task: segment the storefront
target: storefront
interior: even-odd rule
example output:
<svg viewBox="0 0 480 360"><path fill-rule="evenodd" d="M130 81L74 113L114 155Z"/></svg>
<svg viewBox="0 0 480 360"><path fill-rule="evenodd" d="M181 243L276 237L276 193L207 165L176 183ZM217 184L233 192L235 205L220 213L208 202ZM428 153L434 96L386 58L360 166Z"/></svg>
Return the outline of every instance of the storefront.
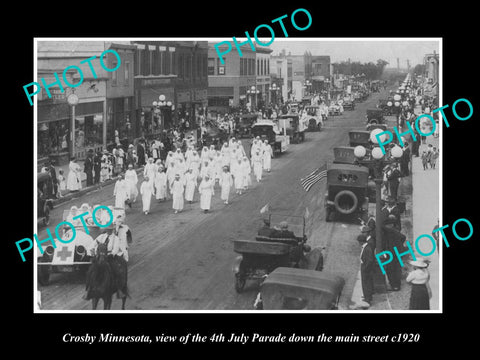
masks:
<svg viewBox="0 0 480 360"><path fill-rule="evenodd" d="M37 120L38 118L37 131L37 159L39 164L42 164L48 160L52 159L58 164L62 164L68 162L70 157L69 151L70 145L70 135L71 109L69 105L66 103L39 105L38 107Z"/></svg>
<svg viewBox="0 0 480 360"><path fill-rule="evenodd" d="M114 147L116 135L115 131L117 131L119 141L123 145L127 145L133 142L135 135L135 124L132 123L133 117L133 97L123 97L121 98L107 99L107 109L106 130L107 148Z"/></svg>
<svg viewBox="0 0 480 360"><path fill-rule="evenodd" d="M79 103L75 108L75 134L74 155L77 159L82 160L86 158L88 150L92 150L96 152L103 150L103 134L104 112L104 105L105 101L97 101L93 102Z"/></svg>

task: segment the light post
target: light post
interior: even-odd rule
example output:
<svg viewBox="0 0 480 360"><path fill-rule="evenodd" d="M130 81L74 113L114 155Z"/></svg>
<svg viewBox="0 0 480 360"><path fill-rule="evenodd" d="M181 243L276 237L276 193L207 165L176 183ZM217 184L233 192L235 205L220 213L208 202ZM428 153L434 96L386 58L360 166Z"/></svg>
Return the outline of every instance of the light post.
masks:
<svg viewBox="0 0 480 360"><path fill-rule="evenodd" d="M166 99L165 95L161 94L160 96L159 94L159 101L153 101L152 104L154 111L153 111L156 116L160 118L160 123L162 130L164 129L165 125L165 118L164 111L167 110L173 111L175 108L171 101L166 101Z"/></svg>
<svg viewBox="0 0 480 360"><path fill-rule="evenodd" d="M354 148L354 154L358 163L373 170L376 195L375 227L376 243L376 253L383 251L382 242L382 230L383 220L381 214L382 205L381 192L381 187L383 180L383 170L386 165L398 162L403 154L403 150L397 145L390 149L389 152L388 157L383 154L382 149L378 146L378 142L376 135L383 131L380 129L374 129L370 134L370 139L374 145L373 149L371 151L370 158L365 158L367 151L364 147L360 145ZM385 141L386 135L382 135L380 140Z"/></svg>
<svg viewBox="0 0 480 360"><path fill-rule="evenodd" d="M273 103L274 104L276 105L277 101L277 90L279 90L279 89L276 84L277 83L273 83L271 87L270 88L271 92L272 91Z"/></svg>
<svg viewBox="0 0 480 360"><path fill-rule="evenodd" d="M259 94L259 90L257 89L255 85L252 85L250 89L248 91L247 89L247 94L251 95L252 103L252 111L256 108L257 102L257 94ZM255 99L255 101L252 100Z"/></svg>

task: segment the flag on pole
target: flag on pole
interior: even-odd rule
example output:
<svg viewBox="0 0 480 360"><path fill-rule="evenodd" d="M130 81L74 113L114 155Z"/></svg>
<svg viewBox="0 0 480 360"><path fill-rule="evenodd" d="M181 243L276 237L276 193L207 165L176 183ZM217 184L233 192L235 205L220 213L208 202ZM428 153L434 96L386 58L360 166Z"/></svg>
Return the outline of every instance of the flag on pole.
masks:
<svg viewBox="0 0 480 360"><path fill-rule="evenodd" d="M268 202L265 206L260 209L260 213L263 214L269 211L269 205Z"/></svg>
<svg viewBox="0 0 480 360"><path fill-rule="evenodd" d="M304 189L308 192L312 186L318 182L320 180L326 177L327 175L327 164L325 163L324 165L319 168L315 170L304 178L301 179L301 183Z"/></svg>

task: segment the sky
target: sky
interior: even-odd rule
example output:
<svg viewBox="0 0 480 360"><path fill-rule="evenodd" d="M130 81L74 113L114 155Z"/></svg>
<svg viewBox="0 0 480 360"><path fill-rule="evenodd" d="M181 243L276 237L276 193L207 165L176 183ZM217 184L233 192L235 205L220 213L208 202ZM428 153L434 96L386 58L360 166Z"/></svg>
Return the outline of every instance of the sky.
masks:
<svg viewBox="0 0 480 360"><path fill-rule="evenodd" d="M408 39L365 39L361 40L351 39L347 40L335 39L279 38L275 38L274 42L268 47L273 50L272 55L276 55L283 49L289 52L293 55L303 55L307 49L313 55L330 55L332 63L337 62L346 61L349 57L351 61L369 62L370 61L375 63L379 58L389 62L388 67L397 67L397 58L399 58L401 68L407 68L407 58L412 66L423 63L423 58L425 54L429 54L434 52L440 53L441 39L420 39L416 40Z"/></svg>

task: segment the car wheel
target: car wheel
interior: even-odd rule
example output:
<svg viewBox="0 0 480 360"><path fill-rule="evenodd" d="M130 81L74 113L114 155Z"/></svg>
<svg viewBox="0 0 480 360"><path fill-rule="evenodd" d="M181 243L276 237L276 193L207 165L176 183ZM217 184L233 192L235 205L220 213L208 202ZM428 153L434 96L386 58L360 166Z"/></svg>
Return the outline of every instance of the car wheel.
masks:
<svg viewBox="0 0 480 360"><path fill-rule="evenodd" d="M243 274L239 273L235 274L235 289L237 293L242 293L244 289L246 282L245 276Z"/></svg>

